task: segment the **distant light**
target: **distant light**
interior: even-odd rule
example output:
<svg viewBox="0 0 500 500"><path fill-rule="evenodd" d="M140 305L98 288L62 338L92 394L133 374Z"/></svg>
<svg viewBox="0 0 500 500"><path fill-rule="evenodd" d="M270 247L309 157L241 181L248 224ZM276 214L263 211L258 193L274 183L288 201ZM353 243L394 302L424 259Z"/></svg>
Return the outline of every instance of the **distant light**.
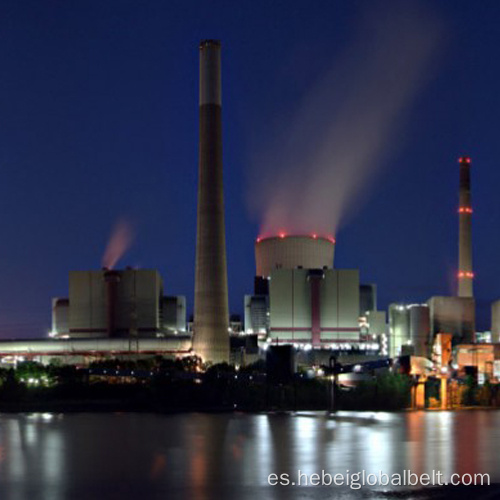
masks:
<svg viewBox="0 0 500 500"><path fill-rule="evenodd" d="M259 243L261 242L261 237L257 237L256 242Z"/></svg>
<svg viewBox="0 0 500 500"><path fill-rule="evenodd" d="M470 157L460 157L458 161L460 162L458 163L465 163L470 164L471 162L471 161Z"/></svg>
<svg viewBox="0 0 500 500"><path fill-rule="evenodd" d="M472 279L475 276L473 272L459 271L458 274L458 278L468 278Z"/></svg>
<svg viewBox="0 0 500 500"><path fill-rule="evenodd" d="M315 239L317 239L317 234L312 234L312 238Z"/></svg>
<svg viewBox="0 0 500 500"><path fill-rule="evenodd" d="M285 239L286 234L282 232L280 234L279 232L279 237L283 239L284 237Z"/></svg>

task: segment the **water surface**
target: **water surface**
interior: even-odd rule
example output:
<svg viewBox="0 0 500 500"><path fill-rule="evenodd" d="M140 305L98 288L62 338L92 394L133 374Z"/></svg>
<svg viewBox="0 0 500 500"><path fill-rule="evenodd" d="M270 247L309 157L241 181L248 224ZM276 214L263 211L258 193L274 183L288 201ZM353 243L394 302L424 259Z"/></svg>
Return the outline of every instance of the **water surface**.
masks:
<svg viewBox="0 0 500 500"><path fill-rule="evenodd" d="M394 495L406 498L423 498L430 492L393 492L390 487L352 490L347 487L333 486L315 487L269 486L268 475L287 473L293 479L299 469L304 474L327 472L331 474L361 471L392 474L408 469L417 474L438 470L448 477L453 473L490 473L492 481L500 482L500 411L477 410L456 412L365 413L341 412L332 417L319 412L288 414L186 414L170 415L125 413L35 414L0 414L0 499L114 499L183 498L196 500L217 499L265 499L389 498Z"/></svg>

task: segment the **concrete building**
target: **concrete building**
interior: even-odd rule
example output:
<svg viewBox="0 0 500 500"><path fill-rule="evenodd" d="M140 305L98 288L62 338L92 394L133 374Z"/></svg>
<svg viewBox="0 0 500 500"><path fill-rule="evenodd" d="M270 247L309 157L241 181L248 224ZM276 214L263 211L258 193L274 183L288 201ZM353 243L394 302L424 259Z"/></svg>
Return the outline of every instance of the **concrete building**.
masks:
<svg viewBox="0 0 500 500"><path fill-rule="evenodd" d="M431 336L440 333L451 333L453 337L453 344L469 344L475 342L475 300L470 297L458 297L436 296L431 298L427 301L430 311L430 324Z"/></svg>
<svg viewBox="0 0 500 500"><path fill-rule="evenodd" d="M427 304L406 304L394 303L389 305L389 350L391 358L403 355L411 355L421 357L430 357L432 346L432 338L430 324L430 309Z"/></svg>
<svg viewBox="0 0 500 500"><path fill-rule="evenodd" d="M185 297L177 296L163 296L163 283L157 270L136 270L131 268L122 270L73 271L69 273L69 297L64 299L58 298L53 300L52 328L51 337L83 338L102 337L114 338L125 337L159 337L178 334L186 332L186 304Z"/></svg>
<svg viewBox="0 0 500 500"><path fill-rule="evenodd" d="M199 163L196 260L195 281L194 329L193 350L206 362L229 362L229 317L224 214L222 154L221 64L220 42L215 40L207 40L200 43L199 131Z"/></svg>
<svg viewBox="0 0 500 500"><path fill-rule="evenodd" d="M491 334L493 342L500 342L500 300L496 300L498 301L493 302L491 306Z"/></svg>
<svg viewBox="0 0 500 500"><path fill-rule="evenodd" d="M293 344L306 349L327 349L379 351L381 336L386 334L385 312L376 310L376 293L374 285L360 286L359 271L354 269L333 269L335 240L314 235L300 236L282 234L276 237L258 238L255 245L256 267L257 276L254 285L254 295L245 296L245 330L246 334L257 333L262 341L272 344ZM367 305L373 309L361 312ZM361 303L361 292L365 300Z"/></svg>
<svg viewBox="0 0 500 500"><path fill-rule="evenodd" d="M359 270L345 270L277 269L271 272L269 300L270 306L270 316L269 335L272 342L285 342L294 341L311 344L316 347L333 342L356 342L360 340L359 314Z"/></svg>
<svg viewBox="0 0 500 500"><path fill-rule="evenodd" d="M245 295L244 300L245 311L244 322L244 333L249 334L257 334L265 337L269 328L269 319L270 315L269 310L269 299L268 295Z"/></svg>
<svg viewBox="0 0 500 500"><path fill-rule="evenodd" d="M408 346L410 343L409 316L407 305L394 303L389 305L388 311L389 321L389 354L391 358L393 358L406 353L403 350L404 346Z"/></svg>

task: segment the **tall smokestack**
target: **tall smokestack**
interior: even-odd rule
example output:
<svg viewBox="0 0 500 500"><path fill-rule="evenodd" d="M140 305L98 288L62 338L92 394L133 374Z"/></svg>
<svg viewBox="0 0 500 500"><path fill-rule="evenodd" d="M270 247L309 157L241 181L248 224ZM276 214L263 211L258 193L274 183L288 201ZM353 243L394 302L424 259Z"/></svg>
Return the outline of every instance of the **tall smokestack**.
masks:
<svg viewBox="0 0 500 500"><path fill-rule="evenodd" d="M206 362L218 363L229 361L229 320L223 192L221 105L221 71L220 42L215 40L207 40L200 43L200 56L199 165L195 294L193 350Z"/></svg>
<svg viewBox="0 0 500 500"><path fill-rule="evenodd" d="M472 265L472 251L471 228L472 213L470 185L470 172L471 160L468 156L459 157L460 173L459 202L459 258L458 281L458 297L473 297L473 281L474 275Z"/></svg>

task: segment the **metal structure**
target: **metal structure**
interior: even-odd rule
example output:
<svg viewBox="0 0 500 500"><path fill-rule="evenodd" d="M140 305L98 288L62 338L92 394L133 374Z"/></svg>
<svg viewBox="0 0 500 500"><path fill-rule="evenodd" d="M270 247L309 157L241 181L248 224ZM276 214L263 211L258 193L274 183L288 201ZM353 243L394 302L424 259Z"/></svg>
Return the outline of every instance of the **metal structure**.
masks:
<svg viewBox="0 0 500 500"><path fill-rule="evenodd" d="M213 40L201 41L200 50L199 166L195 290L193 350L206 362L218 363L229 361L229 319L223 191L222 144L221 89L221 69L220 42Z"/></svg>

